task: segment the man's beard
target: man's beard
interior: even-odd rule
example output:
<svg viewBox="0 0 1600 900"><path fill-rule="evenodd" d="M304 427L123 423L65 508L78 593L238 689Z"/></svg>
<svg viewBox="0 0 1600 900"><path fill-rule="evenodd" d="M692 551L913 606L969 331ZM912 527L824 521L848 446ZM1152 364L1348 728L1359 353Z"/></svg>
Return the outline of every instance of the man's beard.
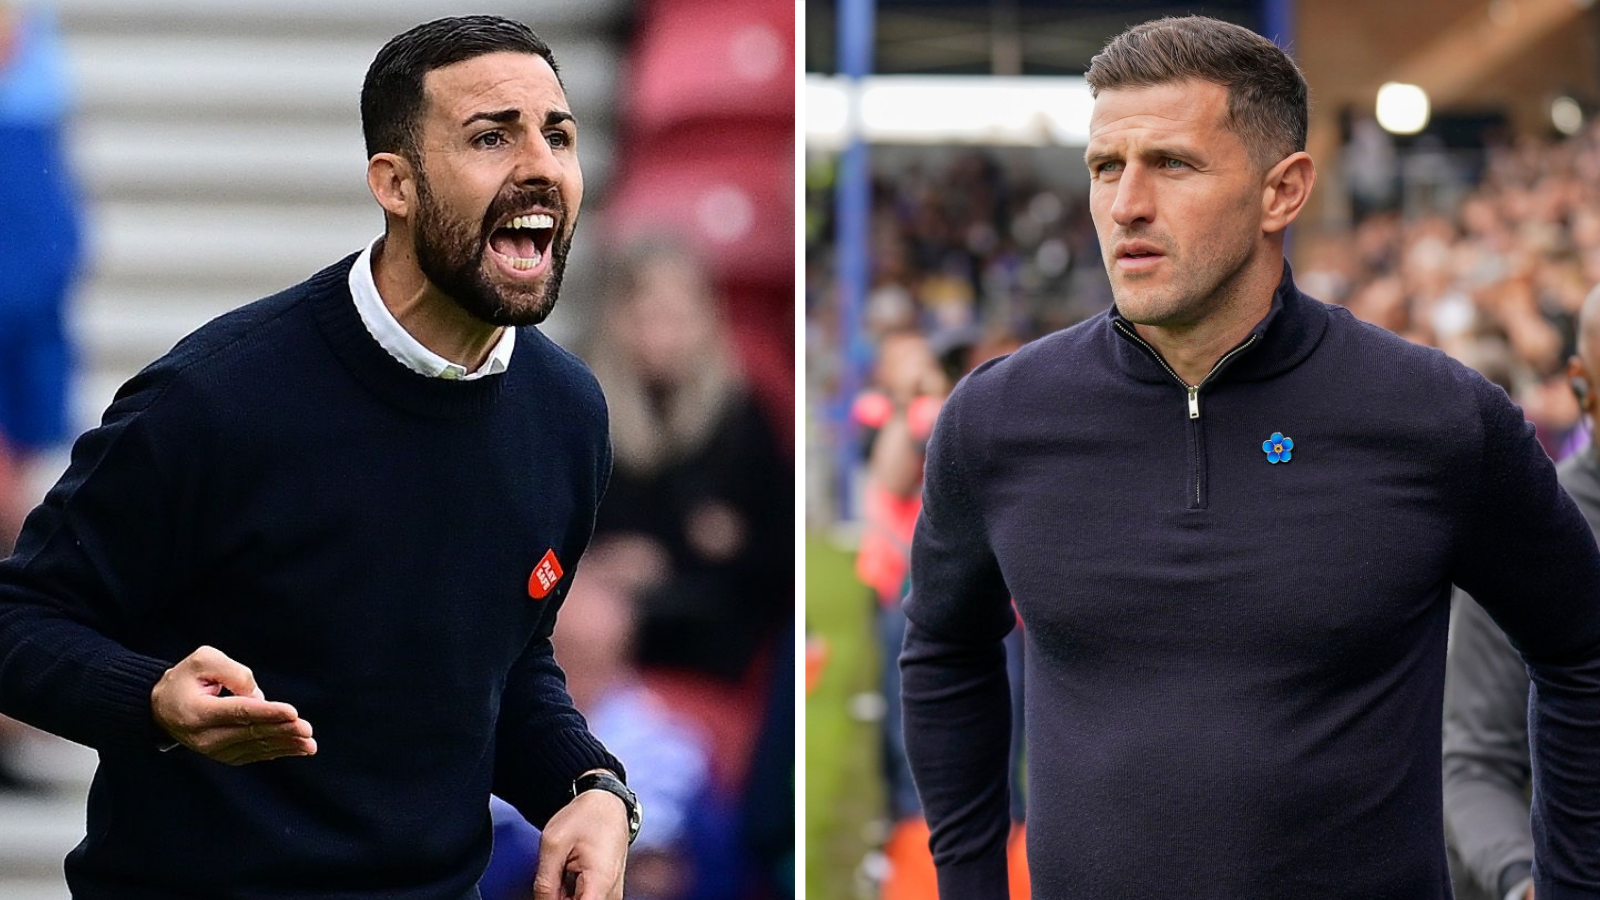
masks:
<svg viewBox="0 0 1600 900"><path fill-rule="evenodd" d="M554 189L511 188L504 191L492 202L479 226L452 216L433 196L425 174L418 172L418 206L414 239L418 264L425 277L471 316L491 325L515 327L540 324L548 317L558 297L575 222L568 222L560 194ZM533 207L542 207L556 212L560 231L551 238L549 270L542 284L493 284L483 268L490 236L497 224L511 215Z"/></svg>

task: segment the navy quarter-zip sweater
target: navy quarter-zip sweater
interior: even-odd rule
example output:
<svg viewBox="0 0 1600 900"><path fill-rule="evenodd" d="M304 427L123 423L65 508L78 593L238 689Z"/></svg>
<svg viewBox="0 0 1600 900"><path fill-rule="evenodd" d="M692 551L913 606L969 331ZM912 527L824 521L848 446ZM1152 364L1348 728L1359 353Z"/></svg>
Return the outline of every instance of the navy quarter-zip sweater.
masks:
<svg viewBox="0 0 1600 900"><path fill-rule="evenodd" d="M490 788L539 825L566 802L572 778L593 767L618 768L572 707L548 637L591 528L610 465L604 401L586 367L532 328L518 330L514 364L502 375L473 381L425 379L389 356L364 328L347 289L350 257L289 290L224 316L196 332L123 386L99 427L78 440L68 471L27 521L15 555L0 564L0 711L99 750L100 762L89 797L87 837L66 860L67 880L77 900L302 898L471 899L490 851ZM317 755L229 767L184 749L163 753L150 710L150 690L166 668L208 643L249 667L268 698L289 702L316 728ZM542 601L530 597L529 577L549 549L566 575Z"/></svg>
<svg viewBox="0 0 1600 900"><path fill-rule="evenodd" d="M1114 309L972 372L945 404L929 448L923 513L916 531L903 665L906 742L929 822L943 900L1006 898L1008 695L1000 640L1014 625L1011 597L1026 627L1029 869L1035 900L1155 900L1159 898L1437 900L1450 897L1441 812L1441 717L1448 602L1453 581L1481 600L1531 666L1537 892L1541 900L1600 897L1600 550L1521 414L1502 391L1438 351L1416 346L1297 292L1287 269L1266 317L1190 399L1184 386ZM1271 463L1262 442L1280 433L1294 442L1289 460Z"/></svg>

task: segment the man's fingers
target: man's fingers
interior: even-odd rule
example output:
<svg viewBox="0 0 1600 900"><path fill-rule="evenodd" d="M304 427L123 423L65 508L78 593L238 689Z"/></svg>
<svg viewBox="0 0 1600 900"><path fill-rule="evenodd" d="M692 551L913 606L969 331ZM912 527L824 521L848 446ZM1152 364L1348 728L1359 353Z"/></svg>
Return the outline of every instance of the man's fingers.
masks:
<svg viewBox="0 0 1600 900"><path fill-rule="evenodd" d="M580 868L572 882L575 886L572 895L576 900L619 900L622 896L622 872L612 870L607 866L593 866Z"/></svg>
<svg viewBox="0 0 1600 900"><path fill-rule="evenodd" d="M288 742L266 741L232 745L210 757L216 761L231 765L239 765L287 756L306 756L314 754L300 738Z"/></svg>
<svg viewBox="0 0 1600 900"><path fill-rule="evenodd" d="M206 755L215 761L230 765L241 765L286 757L315 755L317 747L314 739L285 736L265 739L243 741L228 745Z"/></svg>
<svg viewBox="0 0 1600 900"><path fill-rule="evenodd" d="M608 893L609 882L602 884L603 879L588 871L579 871L573 880L573 895L576 900L609 900Z"/></svg>
<svg viewBox="0 0 1600 900"><path fill-rule="evenodd" d="M304 720L295 720L291 722L221 726L204 730L196 736L196 742L202 750L219 750L228 746L256 741L306 739L312 737L312 729L310 723Z"/></svg>
<svg viewBox="0 0 1600 900"><path fill-rule="evenodd" d="M310 743L314 745L314 739L290 732L261 733L251 734L248 729L238 729L227 733L207 732L197 741L195 749L204 754L219 759L224 756L243 752L247 753L259 748L280 748L297 749Z"/></svg>
<svg viewBox="0 0 1600 900"><path fill-rule="evenodd" d="M220 683L236 696L263 698L251 670L215 648L208 646L203 646L190 655L189 660L195 667L197 676Z"/></svg>
<svg viewBox="0 0 1600 900"><path fill-rule="evenodd" d="M560 839L555 841L545 840L541 843L538 867L534 880L534 900L616 900L620 895L621 873L601 864L595 864L588 854Z"/></svg>
<svg viewBox="0 0 1600 900"><path fill-rule="evenodd" d="M233 726L266 725L297 721L298 711L287 703L261 700L250 695L204 699L196 702L197 726L203 728Z"/></svg>
<svg viewBox="0 0 1600 900"><path fill-rule="evenodd" d="M563 884L566 866L571 850L570 842L551 837L548 831L542 836L537 868L534 879L534 900L564 900Z"/></svg>

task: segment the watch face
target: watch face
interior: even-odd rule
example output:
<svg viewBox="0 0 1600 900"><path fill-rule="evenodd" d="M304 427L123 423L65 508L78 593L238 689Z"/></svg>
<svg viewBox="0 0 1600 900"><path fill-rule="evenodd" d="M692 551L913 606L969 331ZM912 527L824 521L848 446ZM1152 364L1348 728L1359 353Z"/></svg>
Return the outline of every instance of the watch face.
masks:
<svg viewBox="0 0 1600 900"><path fill-rule="evenodd" d="M642 826L642 805L638 800L636 795L629 791L629 797L632 801L628 804L630 841L637 836Z"/></svg>

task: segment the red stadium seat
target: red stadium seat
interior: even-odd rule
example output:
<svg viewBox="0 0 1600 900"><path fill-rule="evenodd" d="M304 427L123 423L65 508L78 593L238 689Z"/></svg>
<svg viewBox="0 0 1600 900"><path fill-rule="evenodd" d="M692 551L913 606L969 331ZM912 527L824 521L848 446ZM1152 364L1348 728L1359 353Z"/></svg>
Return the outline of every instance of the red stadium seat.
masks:
<svg viewBox="0 0 1600 900"><path fill-rule="evenodd" d="M731 127L700 131L693 147L666 147L632 144L619 166L619 176L607 206L608 232L621 242L655 233L669 233L692 244L708 261L719 281L791 287L794 277L794 178L792 126L784 130Z"/></svg>
<svg viewBox="0 0 1600 900"><path fill-rule="evenodd" d="M773 0L661 0L648 6L634 53L629 92L624 99L625 118L640 139L683 122L712 119L769 120L783 123L792 135L794 111L794 6Z"/></svg>

